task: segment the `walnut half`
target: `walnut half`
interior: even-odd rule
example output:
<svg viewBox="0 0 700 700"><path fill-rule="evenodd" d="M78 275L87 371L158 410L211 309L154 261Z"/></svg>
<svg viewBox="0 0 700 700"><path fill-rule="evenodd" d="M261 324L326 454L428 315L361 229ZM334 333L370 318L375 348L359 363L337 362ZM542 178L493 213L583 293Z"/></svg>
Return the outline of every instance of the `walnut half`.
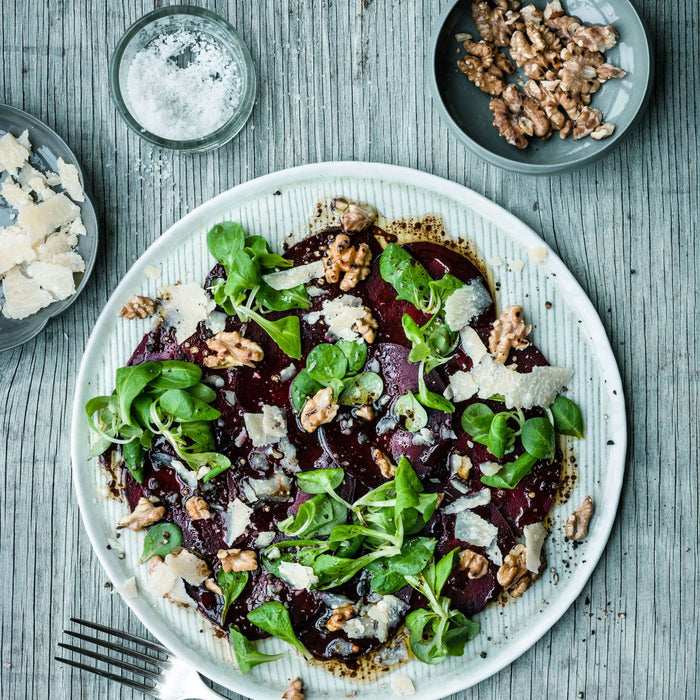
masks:
<svg viewBox="0 0 700 700"><path fill-rule="evenodd" d="M360 232L366 229L376 220L378 213L376 209L370 205L351 202L343 198L337 198L332 201L333 208L341 213L339 221L343 232L352 234Z"/></svg>
<svg viewBox="0 0 700 700"><path fill-rule="evenodd" d="M366 305L361 307L364 311L364 315L356 320L353 324L352 328L360 335L367 344L371 344L374 342L376 335L375 331L378 327L378 323L374 318L370 310Z"/></svg>
<svg viewBox="0 0 700 700"><path fill-rule="evenodd" d="M381 473L386 479L390 479L394 477L396 472L396 466L391 461L386 454L374 446L371 450L371 455L373 460L378 467Z"/></svg>
<svg viewBox="0 0 700 700"><path fill-rule="evenodd" d="M345 291L352 289L369 275L370 270L369 266L372 256L368 245L363 243L356 247L350 245L350 237L345 234L338 234L329 246L323 259L324 271L326 281L333 284L340 281L340 290Z"/></svg>
<svg viewBox="0 0 700 700"><path fill-rule="evenodd" d="M255 342L247 339L237 332L219 332L206 341L207 346L215 353L204 358L204 365L210 368L225 369L241 366L253 367L255 362L261 361L264 356L262 348Z"/></svg>
<svg viewBox="0 0 700 700"><path fill-rule="evenodd" d="M149 297L136 295L128 302L123 306L119 313L119 317L123 317L129 320L136 318L144 319L155 314L155 301Z"/></svg>
<svg viewBox="0 0 700 700"><path fill-rule="evenodd" d="M257 561L257 553L253 550L229 549L222 549L217 552L217 556L221 563L224 572L229 573L235 571L251 571L256 570L258 566Z"/></svg>
<svg viewBox="0 0 700 700"><path fill-rule="evenodd" d="M579 541L586 537L588 530L588 526L594 510L593 500L587 495L581 506L568 517L565 526L565 533L567 538L574 541Z"/></svg>
<svg viewBox="0 0 700 700"><path fill-rule="evenodd" d="M300 419L301 424L304 430L309 433L313 433L317 428L324 424L331 422L335 417L339 409L339 405L333 401L333 395L330 386L320 390L312 397L306 400L301 412Z"/></svg>
<svg viewBox="0 0 700 700"><path fill-rule="evenodd" d="M529 571L526 565L526 547L522 544L516 544L505 558L503 563L497 573L497 581L503 588L509 592L512 597L517 598L521 596L539 575Z"/></svg>
<svg viewBox="0 0 700 700"><path fill-rule="evenodd" d="M161 520L165 514L165 507L161 506L155 506L147 497L141 497L138 502L133 512L121 518L118 522L117 528L120 529L127 527L134 531L139 531Z"/></svg>
<svg viewBox="0 0 700 700"><path fill-rule="evenodd" d="M356 612L353 606L348 604L336 608L326 624L327 629L330 631L337 631L343 628L346 621L356 616Z"/></svg>
<svg viewBox="0 0 700 700"><path fill-rule="evenodd" d="M303 692L303 684L300 678L298 677L291 681L282 697L285 700L305 700L305 696Z"/></svg>
<svg viewBox="0 0 700 700"><path fill-rule="evenodd" d="M523 307L515 305L505 307L499 318L495 321L489 339L489 350L494 356L495 363L504 364L509 356L511 349L525 348L530 344L526 337L532 329L531 325L527 325L522 321Z"/></svg>
<svg viewBox="0 0 700 700"><path fill-rule="evenodd" d="M487 559L483 556L469 549L463 549L459 555L459 569L468 571L468 578L474 580L483 577L488 571L489 566Z"/></svg>
<svg viewBox="0 0 700 700"><path fill-rule="evenodd" d="M185 503L186 509L192 520L206 520L211 518L211 512L208 503L202 498L198 496L195 496L188 499Z"/></svg>

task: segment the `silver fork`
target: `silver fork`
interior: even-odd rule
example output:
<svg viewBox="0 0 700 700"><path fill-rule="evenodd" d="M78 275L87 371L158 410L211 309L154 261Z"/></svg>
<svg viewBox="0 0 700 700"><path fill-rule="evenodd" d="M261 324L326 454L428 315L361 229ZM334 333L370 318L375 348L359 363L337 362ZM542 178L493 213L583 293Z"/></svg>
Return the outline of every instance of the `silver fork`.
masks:
<svg viewBox="0 0 700 700"><path fill-rule="evenodd" d="M55 656L56 660L141 691L146 695L163 700L227 700L222 696L208 688L196 670L186 662L173 655L161 644L98 624L71 617L71 622L143 647L147 650L156 652L157 656L125 645L70 630L63 630L66 635L125 656L142 663L137 664L127 660L70 644L58 643L59 647L121 669L121 673L115 673L72 659ZM143 680L128 677L125 672L142 677Z"/></svg>

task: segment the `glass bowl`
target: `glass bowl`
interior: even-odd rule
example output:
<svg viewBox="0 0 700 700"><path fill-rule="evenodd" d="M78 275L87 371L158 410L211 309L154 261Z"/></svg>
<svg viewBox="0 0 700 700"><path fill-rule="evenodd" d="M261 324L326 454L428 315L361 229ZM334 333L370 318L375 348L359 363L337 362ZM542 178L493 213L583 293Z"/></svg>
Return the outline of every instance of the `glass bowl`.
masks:
<svg viewBox="0 0 700 700"><path fill-rule="evenodd" d="M118 111L130 128L145 139L161 147L190 152L201 152L217 148L228 142L242 129L249 117L255 101L256 87L255 69L249 50L234 27L221 17L203 8L184 5L177 5L160 8L145 15L131 26L119 41L112 55L110 65L110 91ZM201 137L187 140L170 139L150 132L136 119L126 86L129 70L136 55L158 38L182 30L188 30L200 34L228 54L237 67L241 78L241 92L240 101L229 119L214 131Z"/></svg>

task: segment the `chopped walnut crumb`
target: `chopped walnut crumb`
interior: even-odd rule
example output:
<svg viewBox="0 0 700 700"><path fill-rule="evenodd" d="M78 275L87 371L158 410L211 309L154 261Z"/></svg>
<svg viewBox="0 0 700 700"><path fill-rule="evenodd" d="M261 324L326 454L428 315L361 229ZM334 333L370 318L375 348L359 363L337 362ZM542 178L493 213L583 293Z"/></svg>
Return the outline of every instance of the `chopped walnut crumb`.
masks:
<svg viewBox="0 0 700 700"><path fill-rule="evenodd" d="M573 132L573 139L578 140L586 136L591 135L601 126L602 120L602 114L599 110L586 106L582 110L574 125Z"/></svg>
<svg viewBox="0 0 700 700"><path fill-rule="evenodd" d="M374 411L372 406L366 405L355 409L354 411L354 415L364 420L369 421L373 420L374 416Z"/></svg>
<svg viewBox="0 0 700 700"><path fill-rule="evenodd" d="M521 115L527 119L532 125L532 131L534 135L543 138L547 138L551 133L550 121L545 113L534 99L523 93L514 85L510 85L502 94L502 98L511 113L515 115Z"/></svg>
<svg viewBox="0 0 700 700"><path fill-rule="evenodd" d="M526 549L524 544L516 544L505 558L503 563L497 573L497 581L503 588L509 592L512 597L517 598L521 596L530 585L539 575L532 572L528 571L526 564Z"/></svg>
<svg viewBox="0 0 700 700"><path fill-rule="evenodd" d="M532 331L532 326L523 322L522 318L523 308L517 305L506 306L499 318L494 323L489 339L489 350L494 356L494 361L499 364L504 364L509 356L511 349L525 348L530 344L525 337Z"/></svg>
<svg viewBox="0 0 700 700"><path fill-rule="evenodd" d="M217 557L221 562L224 572L229 573L235 571L251 571L256 570L258 566L257 559L257 553L253 550L229 549L222 549L217 552Z"/></svg>
<svg viewBox="0 0 700 700"><path fill-rule="evenodd" d="M305 700L305 696L303 692L303 685L301 680L298 676L297 678L291 681L282 697L285 700Z"/></svg>
<svg viewBox="0 0 700 700"><path fill-rule="evenodd" d="M468 578L474 580L483 577L488 571L489 565L487 559L483 556L469 549L463 549L459 554L459 569L468 571Z"/></svg>
<svg viewBox="0 0 700 700"><path fill-rule="evenodd" d="M579 541L586 537L588 530L588 526L594 510L594 505L590 496L586 496L581 506L570 515L568 516L565 527L565 533L567 538L574 541Z"/></svg>
<svg viewBox="0 0 700 700"><path fill-rule="evenodd" d="M343 198L337 198L333 200L333 208L341 213L339 221L343 231L350 234L360 232L366 229L376 220L378 213L376 209L370 205L351 202Z"/></svg>
<svg viewBox="0 0 700 700"><path fill-rule="evenodd" d="M386 479L390 479L394 477L396 472L396 467L384 452L375 447L372 447L371 452L372 459L379 468L381 473Z"/></svg>
<svg viewBox="0 0 700 700"><path fill-rule="evenodd" d="M207 578L204 583L205 588L214 593L218 595L223 595L223 591L216 581L212 578Z"/></svg>
<svg viewBox="0 0 700 700"><path fill-rule="evenodd" d="M335 417L339 409L339 405L333 401L332 389L329 387L320 390L312 397L306 400L301 412L300 419L301 424L304 430L309 433L313 433L317 428L324 424L331 422Z"/></svg>
<svg viewBox="0 0 700 700"><path fill-rule="evenodd" d="M206 341L207 346L216 354L205 356L204 361L205 366L212 368L225 369L240 366L254 367L254 362L260 362L264 356L262 348L255 342L247 339L235 330L231 332L219 332Z"/></svg>
<svg viewBox="0 0 700 700"><path fill-rule="evenodd" d="M350 290L369 275L370 270L369 266L372 256L368 245L363 243L356 247L350 245L350 237L345 234L338 234L329 246L323 259L326 282L335 283L340 282L340 290L345 291Z"/></svg>
<svg viewBox="0 0 700 700"><path fill-rule="evenodd" d="M198 496L188 498L185 504L186 509L192 520L206 520L211 518L211 512L208 503L202 498Z"/></svg>
<svg viewBox="0 0 700 700"><path fill-rule="evenodd" d="M136 318L144 319L155 314L156 306L154 300L149 297L136 295L128 302L123 306L119 313L119 317L123 317L129 320Z"/></svg>
<svg viewBox="0 0 700 700"><path fill-rule="evenodd" d="M453 472L460 478L467 481L472 468L472 461L469 456L456 453L453 453L452 458L453 469L455 466L457 471Z"/></svg>
<svg viewBox="0 0 700 700"><path fill-rule="evenodd" d="M335 609L332 615L325 625L329 631L337 631L343 628L346 621L356 616L355 608L351 604L346 604Z"/></svg>
<svg viewBox="0 0 700 700"><path fill-rule="evenodd" d="M134 531L139 531L161 520L165 514L165 507L161 506L155 506L147 497L141 497L138 502L133 512L121 518L118 522L117 528L120 529L127 527Z"/></svg>
<svg viewBox="0 0 700 700"><path fill-rule="evenodd" d="M364 315L356 320L353 324L352 328L360 335L367 344L372 344L375 339L375 332L378 327L378 323L374 318L370 310L366 305L361 307L364 311Z"/></svg>

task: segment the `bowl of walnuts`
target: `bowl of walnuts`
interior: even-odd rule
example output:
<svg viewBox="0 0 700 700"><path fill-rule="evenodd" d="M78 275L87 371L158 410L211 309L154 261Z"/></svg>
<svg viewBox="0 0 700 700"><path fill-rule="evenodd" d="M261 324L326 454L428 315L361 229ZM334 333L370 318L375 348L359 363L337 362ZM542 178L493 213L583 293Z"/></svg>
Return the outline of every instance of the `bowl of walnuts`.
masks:
<svg viewBox="0 0 700 700"><path fill-rule="evenodd" d="M479 156L499 167L527 174L548 174L571 171L599 159L612 150L630 130L648 104L653 78L653 58L647 32L636 9L626 0L613 3L561 0L524 4L516 0L457 0L445 9L433 35L430 54L431 89L439 111L456 137Z"/></svg>

